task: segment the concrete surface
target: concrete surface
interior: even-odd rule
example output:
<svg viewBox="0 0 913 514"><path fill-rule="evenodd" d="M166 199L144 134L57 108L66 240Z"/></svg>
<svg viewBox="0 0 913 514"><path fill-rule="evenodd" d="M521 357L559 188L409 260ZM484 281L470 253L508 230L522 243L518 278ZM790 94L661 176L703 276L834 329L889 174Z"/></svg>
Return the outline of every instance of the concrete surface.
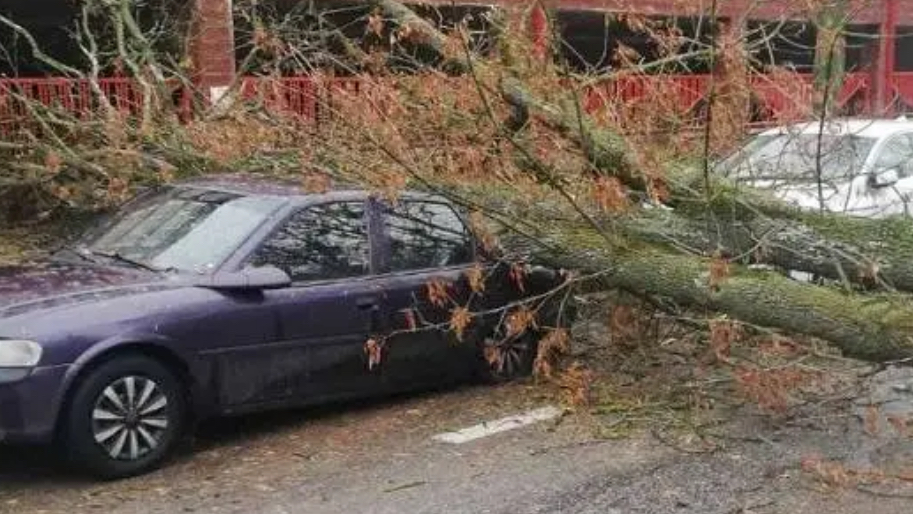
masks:
<svg viewBox="0 0 913 514"><path fill-rule="evenodd" d="M747 409L731 423L713 429L718 436L708 451L696 451L653 436L648 429L619 440L596 440L591 418L574 414L456 445L434 441L431 436L546 405L551 400L533 385L513 384L495 388L473 387L364 404L225 420L204 426L168 467L144 477L99 484L56 468L49 449L0 448L0 512L19 513L267 513L483 513L506 514L560 512L574 514L656 513L707 514L754 513L913 513L913 493L907 480L883 479L863 487L854 482L839 486L827 481L808 462L869 463L896 470L913 469L909 438L864 432L858 402L813 407L776 421ZM859 398L875 398L896 412L904 412L897 396L907 397L905 390L884 383L899 384L913 376L906 372L890 377L876 376Z"/></svg>

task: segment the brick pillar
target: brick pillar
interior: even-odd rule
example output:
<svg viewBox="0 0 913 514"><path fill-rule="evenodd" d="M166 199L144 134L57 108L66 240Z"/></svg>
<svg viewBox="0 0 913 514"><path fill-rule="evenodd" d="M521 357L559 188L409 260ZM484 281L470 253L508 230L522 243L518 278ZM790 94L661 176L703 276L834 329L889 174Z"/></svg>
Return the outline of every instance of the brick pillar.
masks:
<svg viewBox="0 0 913 514"><path fill-rule="evenodd" d="M236 71L234 47L234 36L232 12L232 0L192 0L194 4L190 51L194 72L193 80L200 94L209 101L218 100L233 81Z"/></svg>
<svg viewBox="0 0 913 514"><path fill-rule="evenodd" d="M541 60L546 58L548 54L549 36L549 27L547 14L542 3L537 2L533 7L530 16L530 32L533 45L533 50L537 58Z"/></svg>
<svg viewBox="0 0 913 514"><path fill-rule="evenodd" d="M896 57L895 52L896 28L898 13L898 5L897 0L882 0L883 16L879 32L880 36L878 50L878 56L873 76L874 102L874 108L875 114L890 114L893 110L893 76Z"/></svg>

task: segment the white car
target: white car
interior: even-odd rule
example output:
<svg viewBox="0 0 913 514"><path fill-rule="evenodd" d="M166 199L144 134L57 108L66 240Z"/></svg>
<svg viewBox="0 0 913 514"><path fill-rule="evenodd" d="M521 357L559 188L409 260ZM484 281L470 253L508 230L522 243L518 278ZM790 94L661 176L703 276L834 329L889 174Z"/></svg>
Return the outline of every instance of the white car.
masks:
<svg viewBox="0 0 913 514"><path fill-rule="evenodd" d="M913 214L910 203L913 198L913 122L902 118L894 120L874 119L850 119L826 121L823 125L818 121L779 127L761 132L736 152L716 165L717 171L745 185L770 190L778 197L805 209L844 213L866 217L880 217Z"/></svg>

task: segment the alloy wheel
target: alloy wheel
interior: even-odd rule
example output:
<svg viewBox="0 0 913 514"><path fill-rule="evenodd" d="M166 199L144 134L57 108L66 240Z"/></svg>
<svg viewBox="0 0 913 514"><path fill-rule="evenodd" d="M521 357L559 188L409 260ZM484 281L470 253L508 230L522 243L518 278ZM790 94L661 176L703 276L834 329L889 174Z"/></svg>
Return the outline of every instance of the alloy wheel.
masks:
<svg viewBox="0 0 913 514"><path fill-rule="evenodd" d="M486 346L485 354L492 372L503 377L515 377L523 375L528 367L529 355L534 345L530 337L524 335L502 339L487 338L485 342Z"/></svg>
<svg viewBox="0 0 913 514"><path fill-rule="evenodd" d="M167 414L168 400L160 385L150 378L130 375L116 380L103 389L95 402L92 414L92 434L96 443L101 446L112 459L133 461L139 459L158 448L170 425Z"/></svg>

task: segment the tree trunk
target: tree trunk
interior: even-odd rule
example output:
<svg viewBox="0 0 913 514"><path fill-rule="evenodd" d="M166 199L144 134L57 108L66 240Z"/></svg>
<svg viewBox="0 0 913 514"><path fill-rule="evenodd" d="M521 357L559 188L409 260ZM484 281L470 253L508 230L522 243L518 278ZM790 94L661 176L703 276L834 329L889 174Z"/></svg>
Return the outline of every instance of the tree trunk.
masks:
<svg viewBox="0 0 913 514"><path fill-rule="evenodd" d="M849 357L878 361L913 357L913 304L905 294L862 295L793 280L779 274L732 265L728 276L711 280L711 259L670 252L642 242L625 246L612 246L596 231L582 228L577 224L561 226L553 224L548 232L541 232L536 236L549 244L549 249L518 242L532 261L598 275L600 287L622 289L637 294L664 298L690 308L718 312L745 323L818 338L833 344Z"/></svg>
<svg viewBox="0 0 913 514"><path fill-rule="evenodd" d="M846 0L830 0L821 5L818 15L814 71L814 84L816 95L815 114L820 117L827 117L837 110L838 94L842 86L845 73L846 49L845 32L848 15L848 8Z"/></svg>

